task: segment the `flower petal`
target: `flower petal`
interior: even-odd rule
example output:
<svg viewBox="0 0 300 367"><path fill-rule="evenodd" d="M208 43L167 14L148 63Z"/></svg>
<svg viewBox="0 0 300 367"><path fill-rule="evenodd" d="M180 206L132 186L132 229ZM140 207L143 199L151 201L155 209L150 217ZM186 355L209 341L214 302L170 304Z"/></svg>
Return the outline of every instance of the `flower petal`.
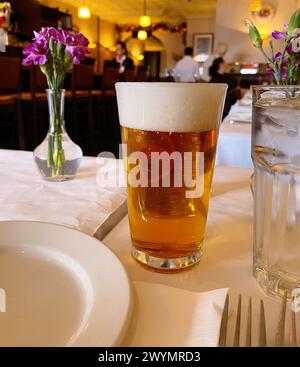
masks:
<svg viewBox="0 0 300 367"><path fill-rule="evenodd" d="M276 30L272 32L272 37L277 40L284 39L286 36L284 32L276 31Z"/></svg>
<svg viewBox="0 0 300 367"><path fill-rule="evenodd" d="M296 53L300 52L300 37L296 37L295 39L291 41L291 44L292 50L295 54Z"/></svg>

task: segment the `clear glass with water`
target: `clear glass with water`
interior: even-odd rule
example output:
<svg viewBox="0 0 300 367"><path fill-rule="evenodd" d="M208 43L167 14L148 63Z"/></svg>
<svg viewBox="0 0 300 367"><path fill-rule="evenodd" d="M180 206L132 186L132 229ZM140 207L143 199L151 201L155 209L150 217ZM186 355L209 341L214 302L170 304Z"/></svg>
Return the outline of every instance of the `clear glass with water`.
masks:
<svg viewBox="0 0 300 367"><path fill-rule="evenodd" d="M300 87L296 86L266 87L254 86L253 91L252 157L255 169L254 178L254 255L253 268L254 276L266 292L270 294L283 295L286 290L289 294L295 288L300 287Z"/></svg>

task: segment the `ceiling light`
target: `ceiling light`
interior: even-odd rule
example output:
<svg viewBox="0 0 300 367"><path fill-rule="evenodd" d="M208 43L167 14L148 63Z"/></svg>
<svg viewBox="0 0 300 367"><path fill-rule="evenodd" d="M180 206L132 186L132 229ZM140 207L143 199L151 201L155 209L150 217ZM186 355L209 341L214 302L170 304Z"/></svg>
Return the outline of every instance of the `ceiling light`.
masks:
<svg viewBox="0 0 300 367"><path fill-rule="evenodd" d="M140 17L139 24L141 27L145 27L145 28L150 26L151 24L151 20L150 16L146 15L144 15Z"/></svg>
<svg viewBox="0 0 300 367"><path fill-rule="evenodd" d="M89 19L91 18L91 14L90 9L85 6L83 6L78 9L78 17L81 19Z"/></svg>
<svg viewBox="0 0 300 367"><path fill-rule="evenodd" d="M252 12L257 12L261 10L262 8L262 1L260 0L251 0L249 4L249 10Z"/></svg>
<svg viewBox="0 0 300 367"><path fill-rule="evenodd" d="M139 20L139 24L140 26L145 28L150 26L152 22L151 21L150 15L149 17L147 14L147 9L146 0L144 0L144 10L143 14L140 18Z"/></svg>
<svg viewBox="0 0 300 367"><path fill-rule="evenodd" d="M138 39L142 41L146 40L147 38L147 32L144 30L139 30L137 36Z"/></svg>

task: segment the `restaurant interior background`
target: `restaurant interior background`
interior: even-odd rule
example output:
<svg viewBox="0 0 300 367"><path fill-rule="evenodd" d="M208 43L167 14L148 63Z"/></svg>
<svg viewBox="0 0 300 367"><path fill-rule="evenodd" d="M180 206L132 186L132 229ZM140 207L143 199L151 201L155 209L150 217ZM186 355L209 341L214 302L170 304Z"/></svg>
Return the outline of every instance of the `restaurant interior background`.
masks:
<svg viewBox="0 0 300 367"><path fill-rule="evenodd" d="M109 65L108 61L114 59L117 40L125 41L129 55L134 61L135 69L124 76L125 81L172 81L172 70L177 62L183 55L185 46L194 46L194 57L199 63L200 72L204 61L219 43L227 43L228 51L225 56L226 62L230 63L232 77L237 79L239 92L249 88L251 84L260 84L270 81L270 75L266 73L264 61L259 51L251 46L244 22L245 17L252 18L267 42L273 29L282 30L283 24L300 5L298 0L269 0L265 1L249 0L120 0L109 1L77 0L10 0L11 15L8 25L0 16L0 23L7 37L6 51L0 54L0 148L32 150L44 139L48 128L48 118L45 77L32 67L21 67L19 80L9 63L7 57L22 57L22 49L33 36L33 30L38 30L42 26L55 26L82 32L90 41L89 49L90 53L84 64L89 65L81 74L70 71L65 84L67 90L65 116L67 129L72 139L81 146L85 155L96 155L102 151L111 151L117 155L120 136L114 85L120 76ZM139 17L146 14L150 16L152 24L145 28L147 35L141 41ZM79 15L79 10L83 7L89 8L90 14L85 18ZM10 99L11 93L17 93L18 99Z"/></svg>

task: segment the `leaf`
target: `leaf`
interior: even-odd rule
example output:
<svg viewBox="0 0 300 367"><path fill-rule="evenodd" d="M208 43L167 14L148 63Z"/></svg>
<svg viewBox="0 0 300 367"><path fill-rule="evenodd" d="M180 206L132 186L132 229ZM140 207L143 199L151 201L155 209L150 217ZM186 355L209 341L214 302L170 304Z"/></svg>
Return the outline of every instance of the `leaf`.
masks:
<svg viewBox="0 0 300 367"><path fill-rule="evenodd" d="M58 41L57 49L57 53L59 61L63 62L65 53L65 50L66 46L59 42Z"/></svg>
<svg viewBox="0 0 300 367"><path fill-rule="evenodd" d="M300 28L300 8L293 13L293 14L290 19L288 27L288 33L291 35L295 29Z"/></svg>
<svg viewBox="0 0 300 367"><path fill-rule="evenodd" d="M251 20L247 19L246 18L245 23L248 27L249 35L251 41L254 47L259 48L263 47L262 46L262 39L258 30Z"/></svg>
<svg viewBox="0 0 300 367"><path fill-rule="evenodd" d="M53 38L50 38L49 44L49 48L50 50L53 55L54 56L56 52L56 46L54 41Z"/></svg>

